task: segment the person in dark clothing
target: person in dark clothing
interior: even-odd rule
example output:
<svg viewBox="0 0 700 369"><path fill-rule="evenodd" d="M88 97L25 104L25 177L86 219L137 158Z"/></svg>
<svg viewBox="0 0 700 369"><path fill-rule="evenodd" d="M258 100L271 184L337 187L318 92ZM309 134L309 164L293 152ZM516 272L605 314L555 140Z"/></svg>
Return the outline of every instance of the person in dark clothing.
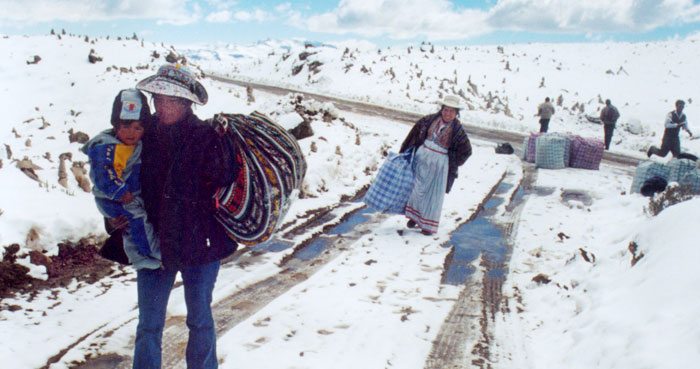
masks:
<svg viewBox="0 0 700 369"><path fill-rule="evenodd" d="M617 121L619 117L619 112L616 107L612 105L610 100L606 98L605 105L606 105L601 111L600 116L600 120L602 121L604 129L604 134L605 150L609 150L610 145L613 134Z"/></svg>
<svg viewBox="0 0 700 369"><path fill-rule="evenodd" d="M555 109L551 102L549 97L545 97L545 102L539 105L538 110L536 116L540 117L539 123L540 125L540 132L545 134L548 130L548 126L551 118L554 113L555 113Z"/></svg>
<svg viewBox="0 0 700 369"><path fill-rule="evenodd" d="M409 219L407 226L411 228L420 227L423 234L427 235L434 234L437 230L445 193L449 193L458 174L458 167L464 164L471 155L472 151L469 139L457 116L461 107L459 97L452 95L447 95L441 102L441 108L439 112L421 118L413 127L402 144L400 153L415 149L413 166L415 177L413 189L404 212Z"/></svg>
<svg viewBox="0 0 700 369"><path fill-rule="evenodd" d="M647 156L657 155L663 157L667 155L670 150L671 154L675 159L681 155L680 136L680 130L683 129L692 137L693 133L689 130L686 115L682 112L686 103L682 100L677 100L675 104L676 109L668 113L666 117L664 134L662 140L661 148L652 145L647 152Z"/></svg>
<svg viewBox="0 0 700 369"><path fill-rule="evenodd" d="M226 151L220 134L216 129L200 120L192 111L192 104L206 104L208 97L207 92L190 71L179 65L166 64L160 67L156 74L139 82L136 89L152 94L155 110L155 123L147 128L143 138L141 177L142 195L148 217L160 242L163 268L155 270L138 270L137 277L139 320L136 333L133 369L161 368L161 343L169 295L178 272L182 275L187 313L186 323L190 331L186 351L187 368L217 369L216 336L211 307L213 289L219 270L220 260L230 255L236 250L237 244L229 238L214 216L216 205L213 196L218 188L229 185L237 175L234 161Z"/></svg>

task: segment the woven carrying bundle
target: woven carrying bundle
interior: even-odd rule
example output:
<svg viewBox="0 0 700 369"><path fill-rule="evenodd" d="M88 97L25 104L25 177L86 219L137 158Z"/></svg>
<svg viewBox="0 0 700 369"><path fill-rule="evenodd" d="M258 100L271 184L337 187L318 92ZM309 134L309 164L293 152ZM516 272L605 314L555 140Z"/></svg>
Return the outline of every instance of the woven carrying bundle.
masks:
<svg viewBox="0 0 700 369"><path fill-rule="evenodd" d="M656 176L663 178L668 180L670 172L670 168L665 164L649 160L641 163L637 166L633 180L631 188L631 193L639 193L644 183L649 179Z"/></svg>
<svg viewBox="0 0 700 369"><path fill-rule="evenodd" d="M211 119L211 124L223 126L228 147L240 169L234 182L229 186L220 189L215 195L218 204L216 218L226 229L231 238L244 245L251 245L263 242L269 239L282 222L289 208L293 191L300 189L307 168L305 160L297 141L283 128L261 113L254 112L250 115L234 114L217 114Z"/></svg>
<svg viewBox="0 0 700 369"><path fill-rule="evenodd" d="M537 138L536 147L535 163L538 168L551 169L564 169L568 164L570 144L568 138L563 136L550 134L545 134Z"/></svg>
<svg viewBox="0 0 700 369"><path fill-rule="evenodd" d="M667 164L669 168L669 173L668 182L679 182L687 174L695 171L696 167L696 162L689 159L674 159L676 158L670 160Z"/></svg>
<svg viewBox="0 0 700 369"><path fill-rule="evenodd" d="M598 170L604 153L604 142L598 139L586 138L579 136L573 136L571 139L571 150L570 167L575 168Z"/></svg>

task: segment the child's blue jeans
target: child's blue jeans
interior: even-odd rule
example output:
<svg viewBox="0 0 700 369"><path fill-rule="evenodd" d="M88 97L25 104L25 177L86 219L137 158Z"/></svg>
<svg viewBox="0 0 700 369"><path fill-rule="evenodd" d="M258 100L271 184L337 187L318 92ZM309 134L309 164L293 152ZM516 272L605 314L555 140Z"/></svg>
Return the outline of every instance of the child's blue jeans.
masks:
<svg viewBox="0 0 700 369"><path fill-rule="evenodd" d="M99 210L105 217L114 218L120 216L126 216L128 220L128 225L123 234L124 246L124 250L133 266L137 269L156 269L161 267L161 256L159 243L153 229L152 225L147 221L146 212L143 204L143 200L139 197L135 197L133 201L128 204L121 204L120 202L99 197L95 199Z"/></svg>

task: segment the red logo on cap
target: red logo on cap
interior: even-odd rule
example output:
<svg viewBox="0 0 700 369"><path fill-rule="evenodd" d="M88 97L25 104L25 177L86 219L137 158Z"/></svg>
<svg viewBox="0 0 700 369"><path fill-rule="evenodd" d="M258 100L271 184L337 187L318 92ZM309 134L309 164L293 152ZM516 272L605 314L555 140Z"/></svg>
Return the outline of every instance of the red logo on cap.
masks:
<svg viewBox="0 0 700 369"><path fill-rule="evenodd" d="M135 109L135 104L133 103L129 103L127 109L129 111L134 111Z"/></svg>

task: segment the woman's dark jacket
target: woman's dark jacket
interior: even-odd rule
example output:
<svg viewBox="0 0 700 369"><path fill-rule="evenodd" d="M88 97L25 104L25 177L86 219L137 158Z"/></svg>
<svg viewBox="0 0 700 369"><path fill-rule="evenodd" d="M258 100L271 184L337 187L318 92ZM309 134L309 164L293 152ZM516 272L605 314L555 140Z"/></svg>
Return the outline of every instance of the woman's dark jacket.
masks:
<svg viewBox="0 0 700 369"><path fill-rule="evenodd" d="M458 167L464 164L471 155L472 151L471 144L466 132L458 119L454 119L451 123L452 135L451 143L448 149L448 174L446 192L449 193L454 182L458 175ZM402 144L400 152L403 152L412 148L417 148L423 144L426 139L430 125L440 116L439 112L422 118L415 124Z"/></svg>
<svg viewBox="0 0 700 369"><path fill-rule="evenodd" d="M195 266L209 263L225 258L236 250L237 244L228 237L224 229L214 217L215 203L213 196L217 188L230 184L236 176L233 161L229 153L225 151L221 139L211 126L207 125L191 113L181 121L169 126L153 124L147 129L143 139L143 147L141 173L142 197L144 201L148 217L159 237L163 264L167 269L179 269L184 266Z"/></svg>

